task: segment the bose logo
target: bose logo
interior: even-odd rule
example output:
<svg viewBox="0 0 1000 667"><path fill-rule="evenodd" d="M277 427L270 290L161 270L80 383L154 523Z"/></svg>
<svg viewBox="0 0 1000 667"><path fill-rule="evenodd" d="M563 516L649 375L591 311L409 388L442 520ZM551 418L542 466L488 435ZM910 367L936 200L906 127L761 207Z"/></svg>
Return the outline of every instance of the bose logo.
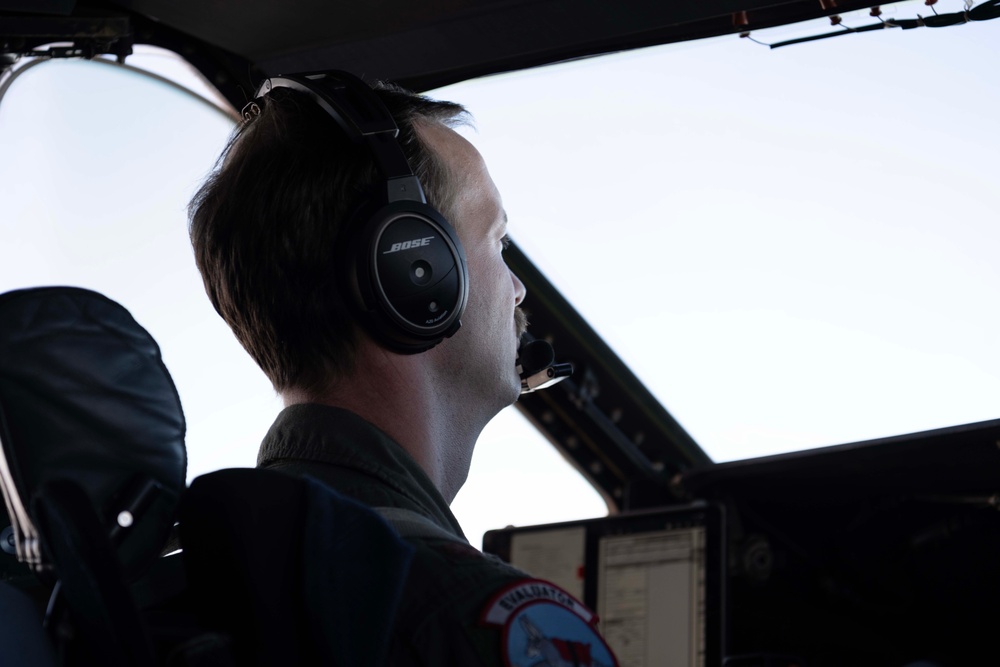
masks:
<svg viewBox="0 0 1000 667"><path fill-rule="evenodd" d="M383 254L387 254L422 246L427 246L433 237L427 237L401 242L393 243L390 249L383 252Z"/></svg>

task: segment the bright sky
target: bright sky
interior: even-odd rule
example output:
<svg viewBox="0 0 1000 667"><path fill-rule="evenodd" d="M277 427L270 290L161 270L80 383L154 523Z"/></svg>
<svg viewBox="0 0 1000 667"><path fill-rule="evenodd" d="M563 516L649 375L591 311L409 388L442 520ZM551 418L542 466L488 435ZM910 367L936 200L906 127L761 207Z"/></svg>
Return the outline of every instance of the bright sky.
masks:
<svg viewBox="0 0 1000 667"><path fill-rule="evenodd" d="M947 28L867 33L773 50L733 37L659 48L461 84L433 94L467 104L479 127L470 137L484 153L511 217L511 233L715 460L726 460L1000 417L1000 318L997 309L997 137L991 130L999 100L996 22ZM220 467L252 465L260 439L279 407L271 389L206 300L187 245L185 204L224 144L231 124L222 114L161 84L110 66L71 61L47 63L23 74L0 104L0 239L0 290L59 283L90 286L123 303L160 343L188 415L191 477ZM480 441L470 480L453 507L474 543L486 528L595 516L606 511L597 494L511 409L496 420ZM129 60L178 76L176 63L154 53ZM781 31L808 34L830 30L821 24ZM909 18L926 7L913 5L897 11Z"/></svg>
<svg viewBox="0 0 1000 667"><path fill-rule="evenodd" d="M991 130L1000 100L1000 20L941 29L891 30L847 36L772 50L734 36L647 50L462 84L437 92L468 104L479 120L475 137L507 201L513 236L716 461L867 439L1000 417L1000 312L995 306L1000 285L997 175L1000 138ZM754 36L764 41L834 31L825 19ZM883 8L887 17L931 13L921 2ZM844 17L846 25L862 26L875 20L862 12ZM961 2L940 3L941 13L960 10Z"/></svg>

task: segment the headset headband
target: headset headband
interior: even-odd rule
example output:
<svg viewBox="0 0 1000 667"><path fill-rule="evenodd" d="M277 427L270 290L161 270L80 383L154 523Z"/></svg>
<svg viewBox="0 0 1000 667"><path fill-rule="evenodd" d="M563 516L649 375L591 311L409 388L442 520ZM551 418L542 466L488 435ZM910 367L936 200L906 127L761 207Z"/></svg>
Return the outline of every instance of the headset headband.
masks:
<svg viewBox="0 0 1000 667"><path fill-rule="evenodd" d="M399 131L392 116L381 100L365 82L352 74L340 70L321 73L272 77L266 80L257 91L256 97L260 98L278 88L287 88L308 95L335 120L347 136L359 144L367 144L377 166L387 183L387 202L406 200L426 203L424 192L396 139Z"/></svg>

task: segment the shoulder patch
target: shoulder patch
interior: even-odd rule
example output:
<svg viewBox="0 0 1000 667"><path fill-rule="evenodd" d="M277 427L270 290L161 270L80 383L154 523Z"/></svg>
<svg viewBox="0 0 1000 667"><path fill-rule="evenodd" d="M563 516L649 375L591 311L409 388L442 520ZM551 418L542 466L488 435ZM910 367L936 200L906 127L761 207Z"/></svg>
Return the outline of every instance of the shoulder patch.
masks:
<svg viewBox="0 0 1000 667"><path fill-rule="evenodd" d="M517 582L503 589L493 597L483 610L480 621L484 625L503 627L502 647L504 663L508 667L617 667L617 662L610 648L596 629L597 616L571 595L553 584L541 580L526 579Z"/></svg>

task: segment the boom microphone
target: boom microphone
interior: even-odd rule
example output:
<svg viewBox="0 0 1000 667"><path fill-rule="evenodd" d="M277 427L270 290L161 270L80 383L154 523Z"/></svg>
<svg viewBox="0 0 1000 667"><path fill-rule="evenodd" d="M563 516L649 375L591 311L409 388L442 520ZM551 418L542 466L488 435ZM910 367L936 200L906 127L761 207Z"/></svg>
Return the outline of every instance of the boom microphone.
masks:
<svg viewBox="0 0 1000 667"><path fill-rule="evenodd" d="M556 363L553 347L546 341L541 339L532 339L523 343L519 349L516 369L521 379L521 394L530 393L550 386L570 376L574 370L571 363Z"/></svg>

